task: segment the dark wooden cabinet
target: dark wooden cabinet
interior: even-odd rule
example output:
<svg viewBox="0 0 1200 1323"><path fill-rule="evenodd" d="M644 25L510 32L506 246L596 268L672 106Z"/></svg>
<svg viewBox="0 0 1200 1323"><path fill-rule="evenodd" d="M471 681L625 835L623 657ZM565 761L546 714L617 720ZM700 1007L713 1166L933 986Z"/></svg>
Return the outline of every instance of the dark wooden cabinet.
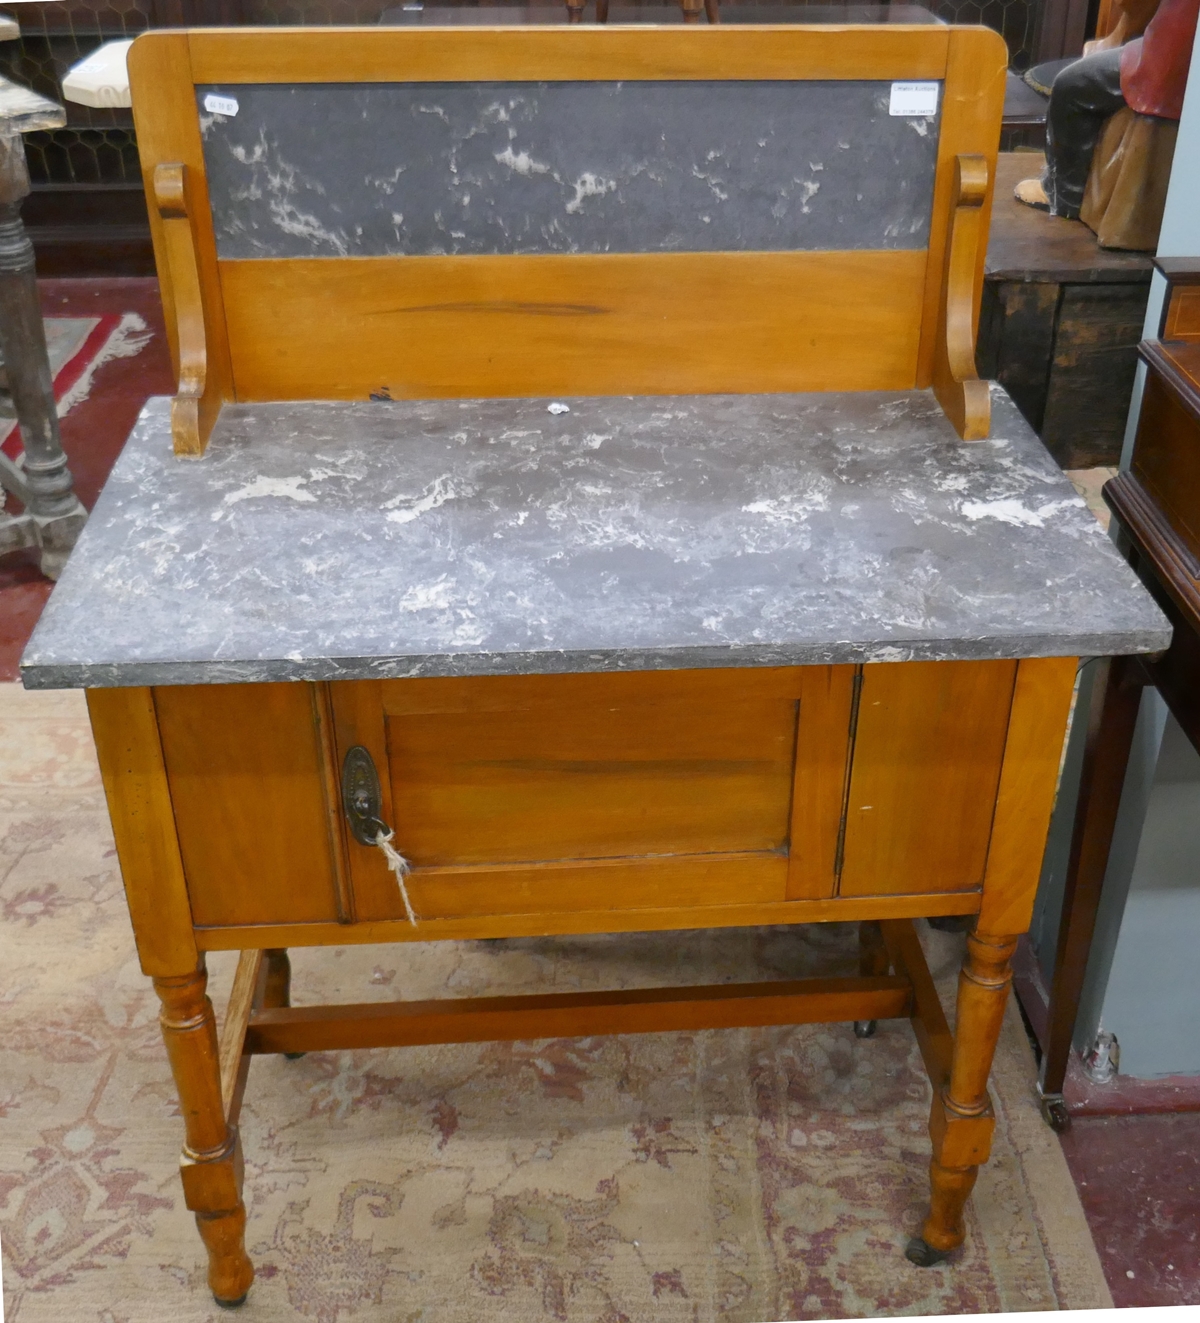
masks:
<svg viewBox="0 0 1200 1323"><path fill-rule="evenodd" d="M1149 255L1100 249L1092 232L1081 222L1055 218L1017 203L1011 193L1017 181L1040 173L1042 156L1032 153L1013 153L1000 156L978 339L979 374L1002 384L1064 469L1115 466L1120 457L1149 292L1152 264Z"/></svg>
<svg viewBox="0 0 1200 1323"><path fill-rule="evenodd" d="M1200 748L1200 258L1157 260L1169 282L1159 339L1143 342L1139 352L1148 370L1130 468L1106 484L1103 494L1112 511L1119 546L1171 622L1174 632L1169 649L1158 657L1118 658L1104 664L1094 689L1056 947L1053 982L1046 1017L1041 1084L1044 1114L1058 1130L1069 1124L1069 1099L1063 1097L1070 1051L1138 710L1141 688L1155 686L1187 737Z"/></svg>

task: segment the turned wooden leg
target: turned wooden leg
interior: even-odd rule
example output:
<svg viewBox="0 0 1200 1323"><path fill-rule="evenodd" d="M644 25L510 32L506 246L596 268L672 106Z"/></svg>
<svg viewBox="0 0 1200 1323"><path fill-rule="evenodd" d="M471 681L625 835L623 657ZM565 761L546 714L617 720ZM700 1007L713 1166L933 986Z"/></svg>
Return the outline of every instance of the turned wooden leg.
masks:
<svg viewBox="0 0 1200 1323"><path fill-rule="evenodd" d="M880 925L877 921L862 921L859 925L859 973L865 977L887 976L890 968L890 959L884 942ZM872 1037L876 1033L877 1024L874 1020L854 1022L854 1033L861 1039Z"/></svg>
<svg viewBox="0 0 1200 1323"><path fill-rule="evenodd" d="M244 1301L255 1274L244 1247L245 1208L242 1199L242 1157L236 1129L227 1124L222 1099L217 1035L212 1004L206 993L207 974L202 960L196 971L180 976L154 978L154 985L162 1004L160 1021L185 1123L185 1141L180 1163L186 1206L193 1211L209 1257L208 1281L218 1306L235 1307Z"/></svg>
<svg viewBox="0 0 1200 1323"><path fill-rule="evenodd" d="M967 952L959 981L953 1055L949 1081L935 1091L930 1122L933 1156L931 1167L931 1209L920 1236L909 1242L907 1258L924 1267L945 1260L964 1240L963 1210L981 1164L987 1161L994 1124L987 1082L1004 1015L1012 975L1010 963L1017 938L975 933L968 935Z"/></svg>

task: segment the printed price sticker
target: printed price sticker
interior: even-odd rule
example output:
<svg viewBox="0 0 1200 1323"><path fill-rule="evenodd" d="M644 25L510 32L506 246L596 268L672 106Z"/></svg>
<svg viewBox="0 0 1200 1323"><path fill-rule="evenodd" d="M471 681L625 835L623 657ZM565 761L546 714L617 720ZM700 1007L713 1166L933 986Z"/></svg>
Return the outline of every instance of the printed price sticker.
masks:
<svg viewBox="0 0 1200 1323"><path fill-rule="evenodd" d="M889 109L890 116L933 117L937 112L939 84L935 82L892 82Z"/></svg>
<svg viewBox="0 0 1200 1323"><path fill-rule="evenodd" d="M210 93L205 96L203 104L206 111L213 114L231 117L237 115L239 108L238 101L234 98ZM895 88L900 84L893 84L893 102L895 97ZM899 113L893 110L892 114Z"/></svg>

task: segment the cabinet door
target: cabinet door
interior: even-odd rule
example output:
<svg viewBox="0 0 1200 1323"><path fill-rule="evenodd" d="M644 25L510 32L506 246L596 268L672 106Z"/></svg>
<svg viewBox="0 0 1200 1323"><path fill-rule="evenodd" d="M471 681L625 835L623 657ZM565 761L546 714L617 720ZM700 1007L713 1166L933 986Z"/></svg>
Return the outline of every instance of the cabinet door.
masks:
<svg viewBox="0 0 1200 1323"><path fill-rule="evenodd" d="M413 870L407 884L416 912L427 918L728 904L784 900L789 894L790 849L796 803L802 804L810 870L829 896L841 806L852 668L750 669L353 682L331 685L340 758L355 744L369 749L380 775L385 817ZM356 918L403 917L398 891L375 848L350 846ZM824 739L820 713L835 700L844 704L833 779L819 756L796 758L810 730ZM800 702L807 681L838 669L846 672L842 685L817 685L808 704ZM814 849L829 856L824 871L811 865Z"/></svg>

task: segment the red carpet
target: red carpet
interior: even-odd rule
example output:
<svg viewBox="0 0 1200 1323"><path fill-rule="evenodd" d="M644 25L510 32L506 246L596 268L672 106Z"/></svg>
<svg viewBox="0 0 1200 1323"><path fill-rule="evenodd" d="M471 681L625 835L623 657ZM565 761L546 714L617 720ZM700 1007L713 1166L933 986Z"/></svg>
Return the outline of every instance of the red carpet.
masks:
<svg viewBox="0 0 1200 1323"><path fill-rule="evenodd" d="M40 283L44 316L100 319L82 345L55 375L56 396L85 394L60 421L63 441L77 492L90 510L143 404L151 394L172 394L174 387L156 280L124 278L85 280L47 280ZM19 657L53 586L41 576L32 553L24 552L0 558L0 681L17 679ZM120 326L124 317L130 331L120 355L99 363L90 382L84 378ZM15 436L4 447L9 454L15 449ZM138 342L148 333L149 339L133 353ZM134 317L139 318L146 330L138 331Z"/></svg>

